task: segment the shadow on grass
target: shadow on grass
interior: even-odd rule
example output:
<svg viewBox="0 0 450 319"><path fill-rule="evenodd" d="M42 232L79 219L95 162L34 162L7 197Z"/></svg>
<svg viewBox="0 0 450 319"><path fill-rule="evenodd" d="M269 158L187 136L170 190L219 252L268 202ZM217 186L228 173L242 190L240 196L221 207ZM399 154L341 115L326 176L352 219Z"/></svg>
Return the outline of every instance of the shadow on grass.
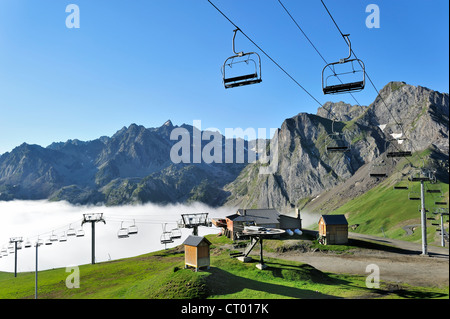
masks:
<svg viewBox="0 0 450 319"><path fill-rule="evenodd" d="M419 291L414 288L406 289L402 288L400 285L387 283L386 284L382 284L380 288L369 289L371 293L379 295L379 297L388 296L397 296L398 298L411 299L434 299L446 297L448 298L448 294L440 292L432 291Z"/></svg>
<svg viewBox="0 0 450 319"><path fill-rule="evenodd" d="M383 244L384 240L376 240L382 243L351 238L348 241L348 245L360 248L372 249L375 250L389 252L398 254L409 255L421 255L423 251L419 250L415 250L405 249L389 245L390 244ZM429 256L436 257L443 257L448 258L448 255L444 254L434 253L429 252Z"/></svg>
<svg viewBox="0 0 450 319"><path fill-rule="evenodd" d="M306 264L296 265L285 264L277 261L272 261L264 263L269 267L261 271L261 278L253 279L237 275L217 267L211 267L208 271L211 275L206 278L207 285L209 288L211 296L229 295L241 292L245 289L291 298L314 299L321 299L328 298L337 299L341 297L325 294L315 290L299 288L276 283L271 283L264 281L278 278L293 282L314 284L317 283L329 285L345 285L349 282L330 278L325 274L311 266ZM249 272L254 272L250 268ZM247 297L252 299L252 296Z"/></svg>
<svg viewBox="0 0 450 319"><path fill-rule="evenodd" d="M350 238L348 240L348 245L360 248L370 249L375 250L388 252L407 255L417 255L421 253L421 251L405 249L397 247L382 243L377 243L372 241L368 241ZM379 240L381 242L386 242L387 244L387 241Z"/></svg>

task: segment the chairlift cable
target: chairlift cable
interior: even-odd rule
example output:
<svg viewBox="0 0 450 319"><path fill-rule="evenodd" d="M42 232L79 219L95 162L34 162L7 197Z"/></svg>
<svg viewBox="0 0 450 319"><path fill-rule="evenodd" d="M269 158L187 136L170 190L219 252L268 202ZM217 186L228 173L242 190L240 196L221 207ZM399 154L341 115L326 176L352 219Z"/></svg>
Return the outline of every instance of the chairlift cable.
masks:
<svg viewBox="0 0 450 319"><path fill-rule="evenodd" d="M280 0L278 0L279 4L280 4L297 27L302 33L307 40L324 62L327 65L329 64L314 44L303 30L295 19L289 11ZM362 107L361 105L354 95L350 92L351 97L352 97L359 106ZM336 76L342 84L342 83L341 79L336 75L333 65L333 69L332 71ZM328 66L330 68L331 70L331 66ZM353 68L353 64L352 62L352 66ZM329 111L330 115L333 115L330 113Z"/></svg>
<svg viewBox="0 0 450 319"><path fill-rule="evenodd" d="M227 16L213 3L209 0L207 1L225 18L237 29L256 47L270 60L282 71L296 84L316 102L322 107L324 105L321 103L292 76L279 64L267 53L257 44L240 28Z"/></svg>
<svg viewBox="0 0 450 319"><path fill-rule="evenodd" d="M377 92L377 96L379 96L388 112L396 124L400 126L401 125L397 120L387 105L384 99L381 95L379 91L372 80L369 75L365 70L364 72L367 78L376 92ZM331 19L346 43L348 44L345 36L334 18L326 5L323 0L321 0L321 2ZM353 49L352 47L351 52L355 57L357 60L358 58L356 54ZM415 167L413 163L406 157L406 160L410 163L412 167ZM417 151L415 148L413 143L411 143L411 146L414 150L417 155ZM419 159L423 160L419 153Z"/></svg>

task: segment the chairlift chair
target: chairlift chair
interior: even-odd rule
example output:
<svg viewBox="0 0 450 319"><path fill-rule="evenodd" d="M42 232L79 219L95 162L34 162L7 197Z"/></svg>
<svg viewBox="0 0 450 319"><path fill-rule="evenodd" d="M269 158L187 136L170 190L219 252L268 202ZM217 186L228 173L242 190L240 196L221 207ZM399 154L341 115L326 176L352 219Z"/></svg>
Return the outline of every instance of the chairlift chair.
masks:
<svg viewBox="0 0 450 319"><path fill-rule="evenodd" d="M423 164L421 168L414 168L409 179L411 181L417 182L420 181L433 181L433 175L431 171L429 169L425 168L425 163L423 159Z"/></svg>
<svg viewBox="0 0 450 319"><path fill-rule="evenodd" d="M171 230L171 238L174 239L180 239L182 236L181 230L177 228L175 228Z"/></svg>
<svg viewBox="0 0 450 319"><path fill-rule="evenodd" d="M397 190L408 190L409 188L409 184L405 183L405 181L399 180L401 181L397 181L393 188Z"/></svg>
<svg viewBox="0 0 450 319"><path fill-rule="evenodd" d="M343 36L349 47L349 53L348 57L344 58L337 62L330 63L325 66L322 71L322 88L324 94L336 94L352 92L357 92L363 90L365 86L365 66L363 61L355 58L351 59L352 54L351 43L349 39L349 34ZM342 82L340 76L344 78L351 81ZM337 71L336 69L341 69L341 71ZM348 70L344 68L348 66Z"/></svg>
<svg viewBox="0 0 450 319"><path fill-rule="evenodd" d="M442 191L441 184L437 183L430 183L428 186L428 188L426 190L427 193L436 194L442 194ZM434 186L431 186L432 185Z"/></svg>
<svg viewBox="0 0 450 319"><path fill-rule="evenodd" d="M66 242L67 241L67 237L65 231L62 236L59 237L59 242Z"/></svg>
<svg viewBox="0 0 450 319"><path fill-rule="evenodd" d="M11 242L8 246L8 251L9 249L10 253L14 253L15 249L15 245L12 243Z"/></svg>
<svg viewBox="0 0 450 319"><path fill-rule="evenodd" d="M53 243L50 237L45 241L45 245L52 245Z"/></svg>
<svg viewBox="0 0 450 319"><path fill-rule="evenodd" d="M173 243L173 238L171 236L171 232L163 232L163 233L160 238L161 245L162 244Z"/></svg>
<svg viewBox="0 0 450 319"><path fill-rule="evenodd" d="M133 225L129 226L128 229L128 234L130 235L134 235L138 233L138 228L136 224L135 225L135 220L133 220Z"/></svg>
<svg viewBox="0 0 450 319"><path fill-rule="evenodd" d="M76 237L84 237L85 233L83 229L84 228L79 228L76 232Z"/></svg>
<svg viewBox="0 0 450 319"><path fill-rule="evenodd" d="M411 200L421 200L421 196L419 192L410 192L408 195L408 199Z"/></svg>
<svg viewBox="0 0 450 319"><path fill-rule="evenodd" d="M129 232L128 228L123 227L123 222L121 222L121 227L118 232L117 235L119 239L122 238L128 238L129 236Z"/></svg>
<svg viewBox="0 0 450 319"><path fill-rule="evenodd" d="M409 144L409 140L405 139L407 138L404 138L400 139L392 139L388 141L386 141L386 157L391 158L399 158L408 157L412 156L412 153L408 148L406 144Z"/></svg>
<svg viewBox="0 0 450 319"><path fill-rule="evenodd" d="M161 245L162 244L174 243L173 242L172 233L170 231L166 231L166 224L164 224L162 225L163 229L163 232L160 238Z"/></svg>
<svg viewBox="0 0 450 319"><path fill-rule="evenodd" d="M384 162L380 163L373 163L371 167L369 172L369 176L375 178L386 178L388 177L387 166Z"/></svg>
<svg viewBox="0 0 450 319"><path fill-rule="evenodd" d="M56 235L52 232L52 234L49 238L49 239L51 242L55 242L58 241L58 236Z"/></svg>
<svg viewBox="0 0 450 319"><path fill-rule="evenodd" d="M332 126L332 133L328 135L328 137L326 147L326 151L329 153L340 153L349 151L351 147L351 145L346 141L342 138L343 134L343 133L335 131L334 126L335 122L333 119Z"/></svg>
<svg viewBox="0 0 450 319"><path fill-rule="evenodd" d="M32 245L31 241L28 239L27 240L24 245L24 248L30 248Z"/></svg>
<svg viewBox="0 0 450 319"><path fill-rule="evenodd" d="M261 75L261 57L255 52L249 52L247 53L235 51L235 40L236 34L239 29L235 29L233 37L233 49L234 55L226 59L223 65L222 70L224 87L226 89L255 84L262 82Z"/></svg>
<svg viewBox="0 0 450 319"><path fill-rule="evenodd" d="M67 231L67 236L69 237L76 236L77 234L76 230L70 225L68 230Z"/></svg>

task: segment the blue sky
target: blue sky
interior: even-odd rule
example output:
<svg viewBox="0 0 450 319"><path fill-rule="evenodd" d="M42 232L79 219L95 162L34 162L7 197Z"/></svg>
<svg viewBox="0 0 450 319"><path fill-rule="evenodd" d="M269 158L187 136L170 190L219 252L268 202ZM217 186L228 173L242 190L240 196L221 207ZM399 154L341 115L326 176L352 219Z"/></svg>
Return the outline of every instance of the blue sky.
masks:
<svg viewBox="0 0 450 319"><path fill-rule="evenodd" d="M302 112L315 113L319 105L262 54L262 84L227 90L223 88L220 69L226 58L232 55L231 41L234 27L205 0L0 0L0 155L25 142L45 146L52 142L70 139L91 140L104 135L110 136L123 127L133 123L156 128L170 118L175 125L201 120L203 128L214 127L224 132L226 128L277 128L285 119ZM389 0L325 0L326 4L344 33L350 33L354 51L365 62L367 71L379 90L390 81L403 81L413 85L420 85L442 92L449 92L449 3L445 0L421 1ZM321 89L321 74L324 64L276 0L212 0L216 5L262 48L284 68L321 103L328 101L343 101L356 104L350 95L324 96ZM285 5L328 62L336 61L346 56L348 49L320 1L282 0ZM66 28L66 6L72 3L80 7L80 29ZM366 28L366 6L372 3L380 7L380 29ZM376 91L368 84L365 90L354 95L362 105L369 105L376 97ZM239 33L236 39L237 50L261 52Z"/></svg>

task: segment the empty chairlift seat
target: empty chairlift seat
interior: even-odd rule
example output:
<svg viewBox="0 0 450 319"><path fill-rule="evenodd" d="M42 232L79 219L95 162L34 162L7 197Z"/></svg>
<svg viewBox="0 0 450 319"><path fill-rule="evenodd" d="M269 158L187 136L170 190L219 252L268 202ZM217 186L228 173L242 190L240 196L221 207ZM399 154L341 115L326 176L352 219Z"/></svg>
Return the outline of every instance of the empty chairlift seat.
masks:
<svg viewBox="0 0 450 319"><path fill-rule="evenodd" d="M73 229L71 225L69 225L69 229L67 231L66 235L69 237L76 236L77 234L76 230L74 228Z"/></svg>
<svg viewBox="0 0 450 319"><path fill-rule="evenodd" d="M83 229L84 228L79 228L76 232L76 237L84 237L85 233Z"/></svg>
<svg viewBox="0 0 450 319"><path fill-rule="evenodd" d="M261 60L259 55L255 52L249 52L247 53L235 51L235 40L236 34L239 29L234 30L233 43L233 49L234 55L226 59L222 67L223 81L224 87L226 89L255 84L262 82L261 73Z"/></svg>
<svg viewBox="0 0 450 319"><path fill-rule="evenodd" d="M129 235L136 235L138 232L138 228L136 224L135 225L135 221L133 221L133 225L132 225L128 227L128 231Z"/></svg>
<svg viewBox="0 0 450 319"><path fill-rule="evenodd" d="M180 239L182 236L181 230L177 228L175 228L171 230L171 238L174 239Z"/></svg>
<svg viewBox="0 0 450 319"><path fill-rule="evenodd" d="M171 235L171 232L163 232L163 233L160 238L161 245L162 244L164 244L173 243L173 239Z"/></svg>
<svg viewBox="0 0 450 319"><path fill-rule="evenodd" d="M336 129L335 121L333 119L332 126L332 132L327 136L326 145L326 149L327 153L341 153L350 151L351 147L351 144L344 139L343 134L342 132L338 132Z"/></svg>
<svg viewBox="0 0 450 319"><path fill-rule="evenodd" d="M336 94L353 92L357 92L363 90L365 86L365 66L362 60L356 59L351 59L352 54L351 43L349 39L349 35L343 35L349 46L349 56L337 62L330 63L325 66L322 71L322 88L324 94Z"/></svg>
<svg viewBox="0 0 450 319"><path fill-rule="evenodd" d="M129 236L129 232L128 228L123 227L123 222L121 223L121 227L118 231L117 235L119 239L128 238Z"/></svg>
<svg viewBox="0 0 450 319"><path fill-rule="evenodd" d="M384 178L388 177L388 170L387 165L383 162L381 163L373 163L371 167L370 166L369 176L375 178Z"/></svg>

